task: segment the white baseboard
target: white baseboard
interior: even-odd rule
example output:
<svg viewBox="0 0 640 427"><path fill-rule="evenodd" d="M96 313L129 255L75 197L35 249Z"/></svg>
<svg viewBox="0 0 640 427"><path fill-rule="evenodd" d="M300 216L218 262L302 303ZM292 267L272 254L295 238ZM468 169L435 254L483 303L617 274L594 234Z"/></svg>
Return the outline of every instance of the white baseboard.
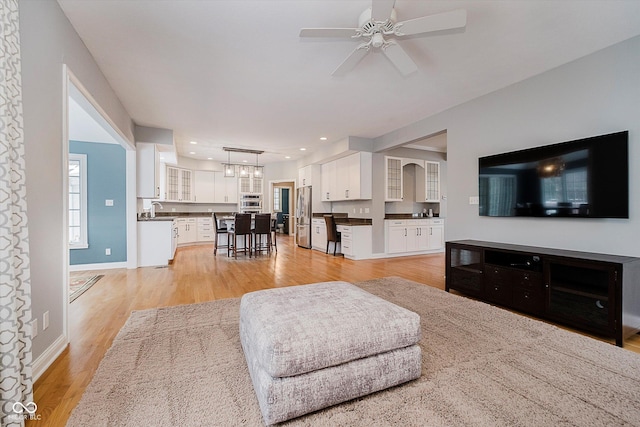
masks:
<svg viewBox="0 0 640 427"><path fill-rule="evenodd" d="M69 271L77 271L98 270L111 269L128 268L128 262L116 262L112 263L103 263L87 264L69 265Z"/></svg>
<svg viewBox="0 0 640 427"><path fill-rule="evenodd" d="M33 382L37 381L40 377L51 365L66 348L68 344L67 336L61 335L32 363Z"/></svg>

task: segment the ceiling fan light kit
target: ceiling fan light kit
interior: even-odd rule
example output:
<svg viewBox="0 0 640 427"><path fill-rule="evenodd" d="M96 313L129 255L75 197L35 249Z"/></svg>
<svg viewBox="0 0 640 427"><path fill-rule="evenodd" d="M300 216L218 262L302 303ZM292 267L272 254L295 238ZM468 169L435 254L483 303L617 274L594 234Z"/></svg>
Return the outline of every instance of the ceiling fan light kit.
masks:
<svg viewBox="0 0 640 427"><path fill-rule="evenodd" d="M400 22L396 22L395 0L372 0L372 7L362 12L359 18L359 28L305 28L300 31L300 37L349 37L354 39L369 38L366 42L359 44L351 54L334 71L331 75L343 75L352 70L372 48L381 50L402 75L406 76L416 71L418 67L400 45L394 40L386 40L385 36L389 38L399 38L405 36L462 28L466 27L466 10L456 10L422 17Z"/></svg>

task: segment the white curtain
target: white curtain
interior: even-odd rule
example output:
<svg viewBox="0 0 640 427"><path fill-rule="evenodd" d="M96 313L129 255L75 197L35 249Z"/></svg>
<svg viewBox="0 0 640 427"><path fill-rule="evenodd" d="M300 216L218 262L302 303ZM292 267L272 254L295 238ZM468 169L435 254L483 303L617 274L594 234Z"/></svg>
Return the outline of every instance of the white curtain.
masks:
<svg viewBox="0 0 640 427"><path fill-rule="evenodd" d="M33 396L31 357L31 299L26 204L24 148L18 2L18 0L0 0L0 406L0 426L23 426L25 419L36 417Z"/></svg>

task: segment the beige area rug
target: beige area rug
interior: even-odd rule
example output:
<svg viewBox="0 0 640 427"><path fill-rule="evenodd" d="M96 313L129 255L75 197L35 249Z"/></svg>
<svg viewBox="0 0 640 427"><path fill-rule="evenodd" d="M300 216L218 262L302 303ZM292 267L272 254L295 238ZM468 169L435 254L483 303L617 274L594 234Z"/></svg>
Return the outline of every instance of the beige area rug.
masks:
<svg viewBox="0 0 640 427"><path fill-rule="evenodd" d="M94 275L90 276L75 277L70 278L69 287L69 301L70 303L74 301L91 287L99 280L105 275Z"/></svg>
<svg viewBox="0 0 640 427"><path fill-rule="evenodd" d="M423 372L421 379L283 423L292 426L579 426L640 425L640 356L632 352L485 304L400 278L384 278L356 284L361 288L420 314L422 323ZM134 312L118 335L68 422L70 426L260 426L262 421L239 340L238 325L239 298L206 303Z"/></svg>

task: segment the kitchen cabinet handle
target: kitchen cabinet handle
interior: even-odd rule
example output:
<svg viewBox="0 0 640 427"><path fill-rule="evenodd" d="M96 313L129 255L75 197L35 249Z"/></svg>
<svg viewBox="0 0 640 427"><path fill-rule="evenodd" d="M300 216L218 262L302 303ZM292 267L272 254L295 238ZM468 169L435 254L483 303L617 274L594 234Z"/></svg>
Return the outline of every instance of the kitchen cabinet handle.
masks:
<svg viewBox="0 0 640 427"><path fill-rule="evenodd" d="M406 228L404 229L405 233L404 234L406 238L407 235L407 229Z"/></svg>

